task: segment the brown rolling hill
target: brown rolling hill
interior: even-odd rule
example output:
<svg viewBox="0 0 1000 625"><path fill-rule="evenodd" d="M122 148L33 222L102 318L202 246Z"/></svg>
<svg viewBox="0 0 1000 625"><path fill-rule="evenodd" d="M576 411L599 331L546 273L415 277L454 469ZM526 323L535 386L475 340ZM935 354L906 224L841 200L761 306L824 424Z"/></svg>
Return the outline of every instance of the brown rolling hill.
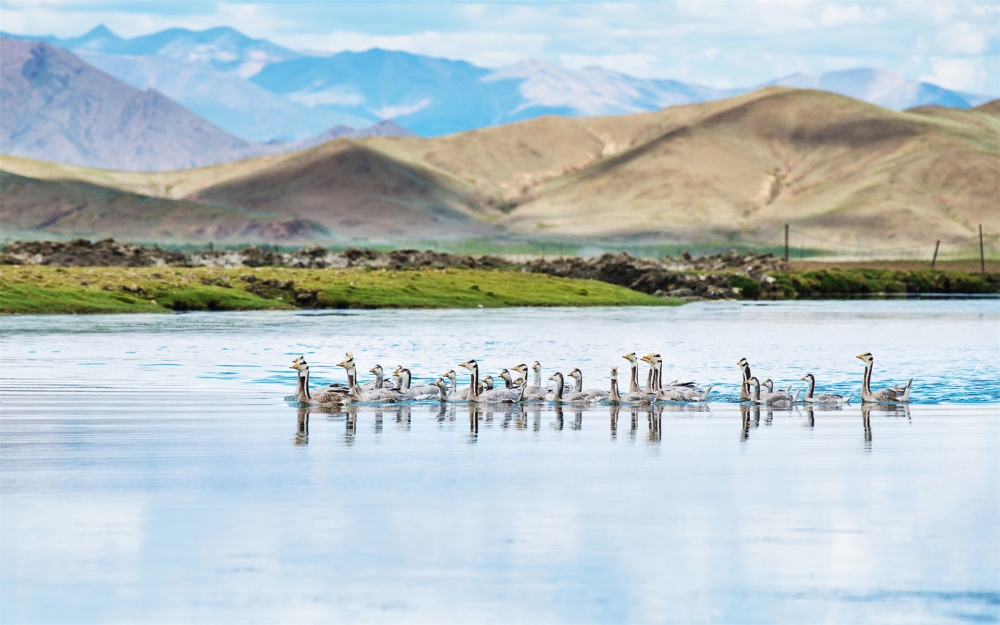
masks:
<svg viewBox="0 0 1000 625"><path fill-rule="evenodd" d="M213 241L220 242L277 242L302 243L328 237L330 232L315 222L237 209L213 207L182 200L171 200L140 195L78 181L45 181L0 171L0 217L5 237L29 238L42 233L51 236L100 238L109 237L134 241L165 242Z"/></svg>
<svg viewBox="0 0 1000 625"><path fill-rule="evenodd" d="M383 238L447 238L508 231L530 235L585 237L640 237L693 242L760 242L788 223L804 238L799 245L890 248L936 241L963 242L975 235L979 222L993 238L999 229L997 203L1000 180L1000 124L993 103L968 111L932 107L896 112L830 93L772 87L725 100L624 116L582 119L549 117L429 139L390 137L337 140L302 152L257 158L182 171L147 174L101 171L3 157L0 169L43 180L77 180L139 194L271 213L318 222L341 235Z"/></svg>

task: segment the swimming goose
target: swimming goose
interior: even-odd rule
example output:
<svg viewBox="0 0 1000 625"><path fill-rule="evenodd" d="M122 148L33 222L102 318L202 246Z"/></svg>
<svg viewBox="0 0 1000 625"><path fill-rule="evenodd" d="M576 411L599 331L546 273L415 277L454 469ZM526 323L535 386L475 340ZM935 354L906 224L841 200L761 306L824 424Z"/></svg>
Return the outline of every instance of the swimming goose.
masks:
<svg viewBox="0 0 1000 625"><path fill-rule="evenodd" d="M741 358L736 364L741 368L743 379L740 389L739 397L740 401L748 401L752 399L749 388L747 383L752 375L750 367L747 360L745 358Z"/></svg>
<svg viewBox="0 0 1000 625"><path fill-rule="evenodd" d="M480 392L479 387L480 382L478 364L474 359L470 359L470 360L460 363L460 366L467 369L470 373L470 385L466 393L466 401L471 402L478 402Z"/></svg>
<svg viewBox="0 0 1000 625"><path fill-rule="evenodd" d="M552 402L556 404L569 403L586 403L593 399L584 393L571 392L567 394L565 391L564 377L562 373L557 372L548 378L555 382L553 394Z"/></svg>
<svg viewBox="0 0 1000 625"><path fill-rule="evenodd" d="M763 404L767 405L784 402L788 402L788 398L787 394L761 393L760 384L756 377L751 377L746 383L747 386L752 386L753 390L750 394L750 402L757 404Z"/></svg>
<svg viewBox="0 0 1000 625"><path fill-rule="evenodd" d="M623 356L623 358L629 361L631 366L631 371L629 393L636 393L641 390L638 383L638 360L634 351Z"/></svg>
<svg viewBox="0 0 1000 625"><path fill-rule="evenodd" d="M768 378L760 385L765 388L766 388L768 393L774 396L779 396L783 395L787 401L794 402L796 398L790 392L793 386L789 385L786 389L775 391L772 380Z"/></svg>
<svg viewBox="0 0 1000 625"><path fill-rule="evenodd" d="M545 388L541 387L541 365L536 361L532 368L534 372L535 380L534 384L529 385L524 383L525 391L522 397L522 401L545 401L547 398L547 392ZM528 368L525 364L519 364L512 369L520 372L526 381Z"/></svg>
<svg viewBox="0 0 1000 625"><path fill-rule="evenodd" d="M510 386L510 374L505 368L500 375L508 385L504 388L491 388L482 392L479 401L482 403L503 403L507 404L521 402L525 391L525 386L515 387ZM492 380L489 375L486 378Z"/></svg>
<svg viewBox="0 0 1000 625"><path fill-rule="evenodd" d="M349 396L352 401L357 402L386 403L398 401L398 392L388 389L377 389L365 391L356 384L356 366L352 356L337 365L346 369L349 380L353 383ZM349 352L347 356L351 356Z"/></svg>
<svg viewBox="0 0 1000 625"><path fill-rule="evenodd" d="M912 378L908 381L906 385L872 392L870 388L870 384L873 367L873 356L870 352L856 356L864 362L865 367L862 390L862 403L904 403L909 402L909 395L912 382Z"/></svg>
<svg viewBox="0 0 1000 625"><path fill-rule="evenodd" d="M629 392L623 395L618 391L617 378L618 371L616 367L612 367L611 372L611 388L612 390L607 400L614 404L622 405L621 404L644 405L651 403L650 395L642 391ZM636 370L633 369L633 375Z"/></svg>
<svg viewBox="0 0 1000 625"><path fill-rule="evenodd" d="M436 396L438 392L438 387L434 384L411 386L412 375L409 369L398 365L394 375L399 378L400 384L399 391L406 395L409 400L420 398L427 396Z"/></svg>
<svg viewBox="0 0 1000 625"><path fill-rule="evenodd" d="M309 388L309 368L304 358L300 357L294 360L290 368L298 370L296 395L300 403L321 405L326 404L343 404L348 394L342 390L338 390L328 387L314 391Z"/></svg>
<svg viewBox="0 0 1000 625"><path fill-rule="evenodd" d="M449 401L449 390L447 385L442 378L438 378L433 385L437 388L439 392L437 399L443 403ZM442 406L441 410L445 410L444 406Z"/></svg>
<svg viewBox="0 0 1000 625"><path fill-rule="evenodd" d="M572 393L582 393L596 400L605 399L609 396L609 392L601 389L593 389L583 390L583 375L579 368L573 368L575 369L568 374L575 379L575 383Z"/></svg>
<svg viewBox="0 0 1000 625"><path fill-rule="evenodd" d="M688 390L696 390L696 382L691 382L679 383L676 379L670 383L665 385L662 382L662 357L658 354L648 354L641 359L650 365L652 374L652 384L653 392L658 392L671 389Z"/></svg>
<svg viewBox="0 0 1000 625"><path fill-rule="evenodd" d="M673 386L664 388L659 391L656 396L656 401L660 402L664 401L677 402L705 402L715 385L711 383L706 389L700 390Z"/></svg>
<svg viewBox="0 0 1000 625"><path fill-rule="evenodd" d="M454 370L450 370L442 376L446 378L450 381L450 389L448 397L448 402L463 401L467 400L468 389L457 389L457 375Z"/></svg>
<svg viewBox="0 0 1000 625"><path fill-rule="evenodd" d="M807 389L802 399L804 403L811 404L815 403L824 404L836 404L849 403L851 398L836 394L823 393L823 394L814 395L815 383L815 379L811 372L800 378L808 383Z"/></svg>

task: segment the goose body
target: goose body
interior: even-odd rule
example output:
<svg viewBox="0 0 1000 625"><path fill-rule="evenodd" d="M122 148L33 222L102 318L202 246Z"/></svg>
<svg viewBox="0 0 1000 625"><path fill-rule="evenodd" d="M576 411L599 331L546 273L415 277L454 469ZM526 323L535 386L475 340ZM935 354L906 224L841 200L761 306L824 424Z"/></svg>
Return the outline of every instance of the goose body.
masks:
<svg viewBox="0 0 1000 625"><path fill-rule="evenodd" d="M575 403L579 404L591 401L591 398L584 393L571 392L567 394L565 391L564 377L562 373L557 372L548 378L554 381L555 385L553 393L552 403L556 404Z"/></svg>
<svg viewBox="0 0 1000 625"><path fill-rule="evenodd" d="M533 383L529 384L527 380L528 367L524 364L519 364L512 369L521 373L525 380L525 389L521 400L526 402L543 401L547 400L547 390L541 386L541 365L537 360L532 367L534 379Z"/></svg>
<svg viewBox="0 0 1000 625"><path fill-rule="evenodd" d="M760 384L756 377L751 376L745 385L753 387L749 401L755 404L760 404L769 405L790 401L787 394L765 392L761 393Z"/></svg>
<svg viewBox="0 0 1000 625"><path fill-rule="evenodd" d="M338 364L347 371L349 381L351 384L351 389L348 396L352 402L371 403L389 403L399 401L398 392L389 389L379 388L365 392L356 382L356 366L352 356L348 353L349 358Z"/></svg>
<svg viewBox="0 0 1000 625"><path fill-rule="evenodd" d="M858 359L862 360L865 366L862 389L862 403L908 403L912 379L909 380L905 386L898 386L891 388L884 389L872 392L870 388L870 383L873 370L873 357L871 353L866 353L857 356Z"/></svg>
<svg viewBox="0 0 1000 625"><path fill-rule="evenodd" d="M770 396L783 399L776 399L775 401L783 400L792 402L796 399L791 393L792 385L789 385L786 389L775 391L773 383L771 379L767 379L760 385L765 388Z"/></svg>
<svg viewBox="0 0 1000 625"><path fill-rule="evenodd" d="M826 393L814 395L815 385L815 377L810 373L802 377L802 380L807 382L808 386L806 391L802 399L803 402L809 404L841 404L850 402L850 397L845 397L838 394L832 394Z"/></svg>
<svg viewBox="0 0 1000 625"><path fill-rule="evenodd" d="M298 371L296 395L300 403L315 405L323 405L344 404L348 395L347 389L340 387L326 387L314 390L309 388L309 368L303 356L295 359L290 367Z"/></svg>
<svg viewBox="0 0 1000 625"><path fill-rule="evenodd" d="M750 388L748 384L749 380L752 376L750 367L746 358L742 358L736 363L741 369L743 380L740 388L739 397L740 401L749 401L753 398L750 393Z"/></svg>
<svg viewBox="0 0 1000 625"><path fill-rule="evenodd" d="M583 375L579 368L575 368L568 374L575 379L575 383L572 393L581 393L595 400L605 399L609 396L609 392L601 389L583 389Z"/></svg>
<svg viewBox="0 0 1000 625"><path fill-rule="evenodd" d="M609 404L614 405L634 404L636 405L649 404L650 400L649 395L641 391L627 393L623 395L618 390L617 376L618 372L617 367L612 367L611 374L610 391L607 400Z"/></svg>

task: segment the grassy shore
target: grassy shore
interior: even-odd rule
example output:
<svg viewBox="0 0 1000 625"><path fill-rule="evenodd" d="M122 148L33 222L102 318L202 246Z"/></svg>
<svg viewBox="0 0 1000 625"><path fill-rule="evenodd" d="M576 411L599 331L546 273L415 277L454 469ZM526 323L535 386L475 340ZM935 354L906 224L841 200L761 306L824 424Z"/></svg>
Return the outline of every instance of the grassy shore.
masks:
<svg viewBox="0 0 1000 625"><path fill-rule="evenodd" d="M655 297L597 281L567 279L509 270L481 270L461 269L408 271L269 268L246 269L147 267L140 268L23 266L0 266L0 314L161 312L185 310L253 310L310 308L458 308L534 306L677 305L682 301Z"/></svg>
<svg viewBox="0 0 1000 625"><path fill-rule="evenodd" d="M782 298L828 298L885 294L939 294L943 295L994 294L1000 293L1000 273L974 273L966 271L931 269L848 269L832 268L813 270L776 272L772 274Z"/></svg>

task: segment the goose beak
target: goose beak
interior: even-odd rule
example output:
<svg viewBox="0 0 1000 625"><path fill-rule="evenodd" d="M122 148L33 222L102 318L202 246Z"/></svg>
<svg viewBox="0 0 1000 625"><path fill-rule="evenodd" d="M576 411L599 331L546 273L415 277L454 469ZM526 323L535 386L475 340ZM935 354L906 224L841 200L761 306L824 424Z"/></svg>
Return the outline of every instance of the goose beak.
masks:
<svg viewBox="0 0 1000 625"><path fill-rule="evenodd" d="M862 354L855 357L858 359L864 360L864 355L865 354Z"/></svg>
<svg viewBox="0 0 1000 625"><path fill-rule="evenodd" d="M376 367L375 369L374 367L369 370L371 373L375 373L376 371Z"/></svg>
<svg viewBox="0 0 1000 625"><path fill-rule="evenodd" d="M805 376L804 376L800 378L800 380L805 381L807 381L807 377Z"/></svg>

